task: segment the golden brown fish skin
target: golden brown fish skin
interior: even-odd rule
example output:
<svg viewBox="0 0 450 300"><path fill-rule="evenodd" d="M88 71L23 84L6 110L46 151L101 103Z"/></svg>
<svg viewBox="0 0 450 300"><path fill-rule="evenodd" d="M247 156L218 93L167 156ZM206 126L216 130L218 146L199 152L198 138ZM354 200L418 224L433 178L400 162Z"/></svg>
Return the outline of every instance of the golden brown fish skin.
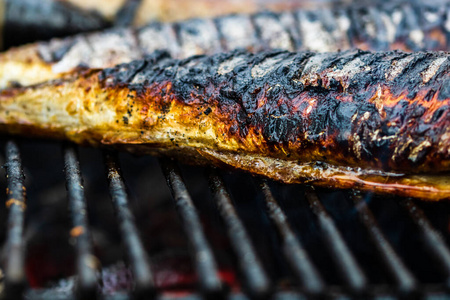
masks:
<svg viewBox="0 0 450 300"><path fill-rule="evenodd" d="M275 51L256 55L240 52L179 60L170 59L163 53L151 59L118 66L112 69L84 71L76 76L31 87L4 90L0 97L0 131L34 136L64 138L81 144L114 146L136 153L160 153L180 156L198 162L226 165L289 183L307 182L319 185L340 188L350 188L415 197L430 200L450 199L450 185L448 174L450 167L450 124L449 55L445 53L422 53L408 54L399 52L371 53L360 51L318 54L307 52L297 54Z"/></svg>
<svg viewBox="0 0 450 300"><path fill-rule="evenodd" d="M401 49L409 51L430 50L444 50L448 48L449 29L446 22L450 4L442 5L436 10L429 6L418 4L402 4L404 5L358 6L351 6L344 8L329 8L317 10L294 10L276 13L271 12L231 15L214 18L196 19L173 23L155 23L138 28L115 29L58 40L13 49L0 55L0 88L6 87L8 83L33 84L60 77L62 73L69 72L80 66L91 68L105 68L139 59L158 50L167 50L173 58L186 58L192 55L210 54L242 48L255 52L273 49L282 49L292 51L308 50L320 52L331 52L355 48L375 50L383 50Z"/></svg>

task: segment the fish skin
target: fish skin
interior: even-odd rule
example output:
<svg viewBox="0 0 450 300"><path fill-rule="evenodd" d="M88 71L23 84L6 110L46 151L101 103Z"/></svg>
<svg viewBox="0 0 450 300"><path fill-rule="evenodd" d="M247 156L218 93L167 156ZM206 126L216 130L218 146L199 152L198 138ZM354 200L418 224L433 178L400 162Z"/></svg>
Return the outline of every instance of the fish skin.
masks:
<svg viewBox="0 0 450 300"><path fill-rule="evenodd" d="M92 68L105 68L144 57L158 50L166 50L175 58L183 59L192 55L211 54L243 48L254 52L273 49L293 50L297 51L308 50L322 52L330 52L357 48L380 51L398 49L409 51L430 50L444 50L448 48L450 27L445 25L450 11L450 4L441 5L438 10L430 6L419 4L404 4L397 4L363 7L357 6L350 6L346 8L326 8L319 10L296 10L276 13L268 12L222 16L211 19L196 19L173 23L153 23L139 28L114 29L20 47L0 54L0 88L19 84L23 86L57 78L79 67Z"/></svg>
<svg viewBox="0 0 450 300"><path fill-rule="evenodd" d="M184 20L196 17L212 17L225 14L236 13L252 13L269 9L273 11L277 11L307 7L325 7L333 5L336 1L323 1L316 3L304 1L281 0L274 2L270 0L247 0L243 1L225 0L197 0L194 6L190 1L170 0L44 0L0 0L0 26L3 37L0 33L0 45L3 41L3 50L11 47L40 40L47 40L51 38L68 36L78 33L104 29L113 26L142 26L155 21L163 22Z"/></svg>
<svg viewBox="0 0 450 300"><path fill-rule="evenodd" d="M448 172L450 168L450 97L449 54L444 52L422 52L410 54L398 51L382 52L350 51L316 54L309 52L292 53L278 50L254 54L243 51L205 56L196 56L181 60L171 59L167 52L159 52L151 57L107 69L81 71L75 75L34 86L2 90L0 97L0 130L16 134L68 139L80 144L113 146L137 153L168 154L199 162L230 166L288 183L306 182L337 188L351 188L435 200L450 199L450 186Z"/></svg>

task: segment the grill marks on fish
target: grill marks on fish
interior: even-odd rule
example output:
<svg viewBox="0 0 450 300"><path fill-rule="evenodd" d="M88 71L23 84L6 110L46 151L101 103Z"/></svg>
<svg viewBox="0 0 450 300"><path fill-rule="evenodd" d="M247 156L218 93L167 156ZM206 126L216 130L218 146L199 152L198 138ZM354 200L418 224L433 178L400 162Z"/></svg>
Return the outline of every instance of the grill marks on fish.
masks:
<svg viewBox="0 0 450 300"><path fill-rule="evenodd" d="M70 78L27 88L4 90L0 97L0 127L9 131L27 133L35 131L48 136L62 136L81 143L121 145L131 151L149 153L159 152L187 154L216 163L222 163L287 182L310 182L337 187L356 187L367 190L393 192L406 196L418 196L430 199L450 198L449 185L441 179L448 175L429 175L438 172L448 172L450 168L450 82L448 54L441 52L422 52L418 53L347 51L339 53L326 53L271 51L254 55L244 51L236 51L231 53L208 56L196 56L181 60L171 59L167 53L159 52L146 60L140 60L103 70L84 71ZM51 110L42 117L40 106L45 104Z"/></svg>
<svg viewBox="0 0 450 300"><path fill-rule="evenodd" d="M230 15L215 19L215 25L217 26L222 42L222 46L225 51L229 51L241 48L243 49L256 50L261 50L258 40L257 34L251 19L248 15Z"/></svg>
<svg viewBox="0 0 450 300"><path fill-rule="evenodd" d="M208 53L217 53L222 51L217 28L212 19L195 19L193 20L189 20L183 23L183 26L178 26L176 31L178 39L178 43L180 46L180 53L182 53L183 57L189 57L193 55Z"/></svg>
<svg viewBox="0 0 450 300"><path fill-rule="evenodd" d="M157 23L147 26L137 29L137 39L141 48L140 50L145 54L143 55L149 55L158 50L165 50L172 54L174 57L178 57L180 52L180 48L177 39L177 35L175 31L174 27L169 24L163 23Z"/></svg>
<svg viewBox="0 0 450 300"><path fill-rule="evenodd" d="M267 12L265 13L261 13L253 16L252 20L259 36L260 43L265 46L266 49L283 49L293 51L294 49L292 38L288 31L280 21L278 15L274 13Z"/></svg>

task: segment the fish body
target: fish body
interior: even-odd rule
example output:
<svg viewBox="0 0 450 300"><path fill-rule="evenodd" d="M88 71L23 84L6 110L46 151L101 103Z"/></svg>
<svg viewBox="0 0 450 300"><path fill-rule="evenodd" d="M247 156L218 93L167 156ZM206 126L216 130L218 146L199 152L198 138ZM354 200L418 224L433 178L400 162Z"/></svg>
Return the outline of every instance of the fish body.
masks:
<svg viewBox="0 0 450 300"><path fill-rule="evenodd" d="M449 54L444 52L367 52L359 50L327 53L272 51L255 54L243 51L205 56L196 56L181 60L170 58L166 52L158 52L151 57L107 69L81 71L71 76L35 86L3 90L0 99L0 130L25 135L67 139L81 144L110 145L136 153L167 154L181 157L185 160L233 167L288 183L309 183L338 188L351 188L435 200L450 199L450 185L448 173L450 169L450 95Z"/></svg>
<svg viewBox="0 0 450 300"><path fill-rule="evenodd" d="M337 8L325 8L318 10L295 10L279 12L264 12L253 14L238 14L211 18L195 19L173 23L153 23L139 28L119 28L20 47L0 54L0 88L13 85L27 85L57 78L78 68L105 68L143 58L157 50L164 50L169 52L173 58L183 59L192 55L211 54L243 48L255 52L273 49L282 49L292 51L310 50L320 52L330 52L356 48L374 50L383 50L402 49L408 51L431 50L444 50L448 48L450 28L447 24L450 8L450 4L432 6L423 4L395 4L369 5L365 7L351 5Z"/></svg>
<svg viewBox="0 0 450 300"><path fill-rule="evenodd" d="M160 21L178 21L196 17L212 17L229 13L253 13L266 9L277 11L306 7L322 7L335 1L322 1L318 4L310 1L274 0L247 0L243 1L227 0L198 0L194 2L181 0L52 0L0 0L0 32L4 35L0 36L4 49L40 40L47 40L51 38L68 36L78 33L99 30L114 26L142 26L151 22Z"/></svg>

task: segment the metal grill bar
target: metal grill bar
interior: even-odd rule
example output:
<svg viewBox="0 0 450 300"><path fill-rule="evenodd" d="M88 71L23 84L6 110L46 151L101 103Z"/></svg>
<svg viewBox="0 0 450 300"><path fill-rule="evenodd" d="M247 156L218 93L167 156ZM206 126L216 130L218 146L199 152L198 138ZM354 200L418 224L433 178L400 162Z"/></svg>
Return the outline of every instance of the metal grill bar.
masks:
<svg viewBox="0 0 450 300"><path fill-rule="evenodd" d="M415 291L417 287L417 282L413 275L400 258L386 238L379 227L375 218L365 202L359 194L353 194L351 197L359 214L360 220L365 226L370 237L378 251L390 274L396 282L398 286L398 290L402 293L411 293ZM372 197L372 193L366 196Z"/></svg>
<svg viewBox="0 0 450 300"><path fill-rule="evenodd" d="M306 193L306 197L310 204L311 209L317 217L319 225L323 234L324 240L329 248L333 258L343 274L347 285L353 293L357 294L365 292L367 285L367 281L366 277L356 261L356 260L346 244L341 234L338 230L334 222L323 206L314 190L311 187Z"/></svg>
<svg viewBox="0 0 450 300"><path fill-rule="evenodd" d="M446 283L446 288L450 290L450 251L439 232L435 230L422 210L410 199L406 199L401 202L419 229L425 242L426 246L431 253L442 273L444 274Z"/></svg>
<svg viewBox="0 0 450 300"><path fill-rule="evenodd" d="M65 145L63 149L65 167L66 185L73 226L70 235L76 239L77 267L78 280L77 281L77 299L97 299L97 294L98 278L97 274L98 262L97 258L93 255L91 239L91 235L88 224L87 215L86 202L82 180L80 172L80 168L76 149L71 145Z"/></svg>
<svg viewBox="0 0 450 300"><path fill-rule="evenodd" d="M23 236L24 228L24 215L26 207L26 192L24 184L25 178L22 167L19 149L15 141L7 141L5 149L6 153L6 164L5 164L7 183L7 194L6 207L9 208L8 227L8 233L6 242L5 273L5 299L23 299L23 292L26 282L24 266L25 254L25 244Z"/></svg>
<svg viewBox="0 0 450 300"><path fill-rule="evenodd" d="M181 220L184 226L183 227L188 238L193 252L193 256L202 294L207 298L212 299L216 299L224 297L224 287L218 275L218 269L210 246L207 241L201 225L200 219L185 185L178 167L175 162L167 158L159 159L161 167L174 200Z"/></svg>
<svg viewBox="0 0 450 300"><path fill-rule="evenodd" d="M281 209L274 197L266 180L258 180L259 185L264 195L265 201L269 215L275 226L282 240L282 246L283 252L297 278L303 286L304 290L308 295L317 296L324 293L324 283L316 268L313 264L308 254L294 234L287 221L287 217Z"/></svg>
<svg viewBox="0 0 450 300"><path fill-rule="evenodd" d="M256 253L242 222L239 217L233 204L229 194L222 179L216 170L210 168L209 173L209 181L210 187L214 195L214 199L218 205L220 213L226 225L228 235L239 262L240 269L244 276L245 283L245 288L253 299L268 298L271 293L271 288L269 280Z"/></svg>
<svg viewBox="0 0 450 300"><path fill-rule="evenodd" d="M109 186L110 194L119 222L121 234L126 250L128 259L130 262L135 284L135 288L133 292L134 299L149 299L154 298L156 294L153 276L150 269L149 258L144 248L134 221L134 217L128 205L128 198L125 186L122 178L117 155L111 152L104 152L104 158L107 169L107 175Z"/></svg>

